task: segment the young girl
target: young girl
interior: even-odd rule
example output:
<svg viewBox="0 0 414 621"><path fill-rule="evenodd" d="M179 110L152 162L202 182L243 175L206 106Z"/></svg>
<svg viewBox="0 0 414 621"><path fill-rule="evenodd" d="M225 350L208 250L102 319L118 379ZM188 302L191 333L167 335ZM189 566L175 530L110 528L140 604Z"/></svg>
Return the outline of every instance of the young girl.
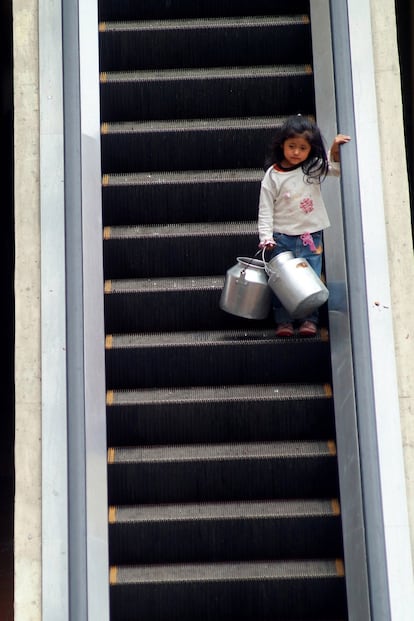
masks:
<svg viewBox="0 0 414 621"><path fill-rule="evenodd" d="M320 188L321 183L327 175L340 175L339 155L339 145L349 142L350 136L338 134L335 138L327 156L319 128L305 116L297 115L288 118L277 133L272 146L270 164L261 183L259 205L258 226L260 243L258 248L270 250L269 260L281 252L292 251L295 257L304 257L320 278L322 266L322 231L330 225ZM293 320L274 295L273 311L277 326L276 335L282 337L294 336ZM298 331L301 336L313 336L317 334L318 312L316 311L311 315L301 320Z"/></svg>

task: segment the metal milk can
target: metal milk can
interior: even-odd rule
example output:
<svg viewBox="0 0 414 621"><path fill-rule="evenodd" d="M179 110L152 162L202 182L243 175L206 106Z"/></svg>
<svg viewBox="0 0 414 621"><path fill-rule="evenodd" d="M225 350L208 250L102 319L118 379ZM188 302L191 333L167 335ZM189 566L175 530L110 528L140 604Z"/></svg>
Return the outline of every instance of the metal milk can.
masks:
<svg viewBox="0 0 414 621"><path fill-rule="evenodd" d="M302 258L295 258L291 251L286 251L277 255L266 264L266 271L268 275L268 284L292 318L302 318L307 316L327 301L329 294L328 290L324 284L312 268L306 259Z"/></svg>
<svg viewBox="0 0 414 621"><path fill-rule="evenodd" d="M231 314L250 319L262 319L266 318L270 310L271 304L271 292L268 286L268 279L266 271L266 265L264 261L258 259L243 257L238 257L236 264L227 271L219 305L221 309Z"/></svg>

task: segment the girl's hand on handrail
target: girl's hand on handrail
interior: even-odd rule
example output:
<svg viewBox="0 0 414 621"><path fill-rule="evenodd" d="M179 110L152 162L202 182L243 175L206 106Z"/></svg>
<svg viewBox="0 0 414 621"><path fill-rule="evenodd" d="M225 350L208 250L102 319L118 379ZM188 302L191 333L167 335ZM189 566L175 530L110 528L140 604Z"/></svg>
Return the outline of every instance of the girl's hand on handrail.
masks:
<svg viewBox="0 0 414 621"><path fill-rule="evenodd" d="M340 145L342 145L348 143L351 139L351 137L347 135L342 134L338 134L334 139L330 149L331 157L334 162L339 162L340 160Z"/></svg>

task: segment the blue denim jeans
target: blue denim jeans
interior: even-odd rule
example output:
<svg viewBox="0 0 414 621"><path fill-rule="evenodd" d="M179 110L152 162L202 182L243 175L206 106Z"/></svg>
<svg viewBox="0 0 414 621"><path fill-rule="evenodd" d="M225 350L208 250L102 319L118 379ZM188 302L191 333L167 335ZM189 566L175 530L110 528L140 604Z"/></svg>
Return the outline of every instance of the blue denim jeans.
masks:
<svg viewBox="0 0 414 621"><path fill-rule="evenodd" d="M300 235L296 236L291 236L280 233L274 233L273 237L276 243L275 247L271 252L269 260L281 253L287 251L293 252L295 258L305 258L319 277L321 276L322 266L323 247L322 240L322 230L311 234L315 249L310 243L306 245ZM273 313L276 324L294 321L282 305L276 295L273 293ZM311 315L299 320L302 322L308 320L317 324L319 315L318 310L315 310Z"/></svg>

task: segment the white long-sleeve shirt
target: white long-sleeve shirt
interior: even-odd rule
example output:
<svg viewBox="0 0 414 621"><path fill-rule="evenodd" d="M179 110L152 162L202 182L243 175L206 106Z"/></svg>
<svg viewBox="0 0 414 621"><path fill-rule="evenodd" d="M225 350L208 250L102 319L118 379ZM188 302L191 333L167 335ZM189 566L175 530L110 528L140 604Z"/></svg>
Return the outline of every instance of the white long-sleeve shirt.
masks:
<svg viewBox="0 0 414 621"><path fill-rule="evenodd" d="M273 239L273 233L277 232L289 235L300 235L306 233L312 233L330 227L329 219L322 196L320 183L305 176L301 167L288 171L281 171L272 165L266 172L261 184L258 221L259 237L261 242ZM331 160L328 153L329 168L328 175L340 176L340 164Z"/></svg>

